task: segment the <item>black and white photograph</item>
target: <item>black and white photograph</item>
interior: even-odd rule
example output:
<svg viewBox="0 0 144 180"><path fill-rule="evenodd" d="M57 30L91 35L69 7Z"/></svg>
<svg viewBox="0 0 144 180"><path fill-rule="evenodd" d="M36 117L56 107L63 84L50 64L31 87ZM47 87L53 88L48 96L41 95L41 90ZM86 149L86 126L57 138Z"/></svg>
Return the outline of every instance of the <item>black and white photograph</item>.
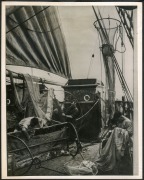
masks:
<svg viewBox="0 0 144 180"><path fill-rule="evenodd" d="M1 121L2 127L1 131L2 139L2 177L8 179L26 178L35 179L55 178L62 179L68 178L111 179L128 179L133 178L137 179L142 177L142 84L142 3L131 2L129 3L98 3L94 2L86 3L74 3L30 2L16 2L11 1L2 3L2 40L1 75L2 79L1 83L2 101L1 108L2 116Z"/></svg>

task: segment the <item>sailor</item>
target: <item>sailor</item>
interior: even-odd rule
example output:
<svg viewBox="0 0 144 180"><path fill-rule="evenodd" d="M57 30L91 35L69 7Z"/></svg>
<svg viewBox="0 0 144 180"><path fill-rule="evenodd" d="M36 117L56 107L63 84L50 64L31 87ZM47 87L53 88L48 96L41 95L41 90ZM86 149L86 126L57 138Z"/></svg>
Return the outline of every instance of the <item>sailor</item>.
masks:
<svg viewBox="0 0 144 180"><path fill-rule="evenodd" d="M120 128L124 129L128 132L129 136L129 141L125 150L124 156L121 159L119 166L122 166L122 168L124 163L128 168L129 166L129 170L132 174L133 169L133 165L132 167L133 161L133 125L131 120L123 115L122 114L121 112L116 112L115 114L116 126ZM120 165L121 164L123 165Z"/></svg>
<svg viewBox="0 0 144 180"><path fill-rule="evenodd" d="M122 112L117 112L114 114L113 123L112 121L113 125L126 130L128 131L130 137L132 137L133 133L133 130L132 121L123 115L122 116Z"/></svg>
<svg viewBox="0 0 144 180"><path fill-rule="evenodd" d="M73 101L70 106L71 107L68 107L65 113L65 115L63 112L63 116L65 116L67 122L73 123L75 126L75 121L79 114L79 111L76 105L76 103L77 102Z"/></svg>
<svg viewBox="0 0 144 180"><path fill-rule="evenodd" d="M62 100L57 100L56 97L52 100L54 100L54 107L52 115L52 120L54 120L63 123L61 122L65 122L64 106L64 101Z"/></svg>
<svg viewBox="0 0 144 180"><path fill-rule="evenodd" d="M132 174L133 168L133 142L132 138L133 132L132 121L126 117L122 115L122 112L119 111L115 112L114 117L111 122L112 122L113 129L106 134L105 139L108 138L106 141L102 142L102 149L100 146L100 150L101 152L98 157L96 162L99 164L99 173L102 169L102 173L105 171L110 171L110 173L112 173L117 174L123 172ZM127 172L125 172L125 167L127 167Z"/></svg>
<svg viewBox="0 0 144 180"><path fill-rule="evenodd" d="M53 111L52 118L52 120L57 121L63 123L61 122L65 122L65 115L62 111L61 109L57 108L56 107Z"/></svg>
<svg viewBox="0 0 144 180"><path fill-rule="evenodd" d="M60 122L69 122L73 124L74 126L76 123L76 121L75 121L79 114L79 111L76 105L76 103L74 100L68 108L64 108L64 103L62 102L58 103L61 105L56 107L55 108L53 111L52 119Z"/></svg>
<svg viewBox="0 0 144 180"><path fill-rule="evenodd" d="M41 128L46 127L47 127L47 121L44 119L37 117L29 117L22 119L18 124L16 127L17 128L13 131L16 132L20 130L22 131L27 139L28 141L30 138L30 134L29 136L28 130L32 129L37 126Z"/></svg>

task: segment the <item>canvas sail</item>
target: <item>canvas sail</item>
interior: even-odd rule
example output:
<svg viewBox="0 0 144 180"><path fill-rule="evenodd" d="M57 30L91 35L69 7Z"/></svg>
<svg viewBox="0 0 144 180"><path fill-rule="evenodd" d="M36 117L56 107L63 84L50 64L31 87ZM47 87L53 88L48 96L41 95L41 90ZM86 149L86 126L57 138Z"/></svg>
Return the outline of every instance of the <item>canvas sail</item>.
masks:
<svg viewBox="0 0 144 180"><path fill-rule="evenodd" d="M29 67L36 68L47 71L66 78L71 78L71 73L69 59L65 41L61 28L61 25L59 21L56 7L48 6L25 6L11 9L7 7L6 30L6 64L9 65L24 66Z"/></svg>

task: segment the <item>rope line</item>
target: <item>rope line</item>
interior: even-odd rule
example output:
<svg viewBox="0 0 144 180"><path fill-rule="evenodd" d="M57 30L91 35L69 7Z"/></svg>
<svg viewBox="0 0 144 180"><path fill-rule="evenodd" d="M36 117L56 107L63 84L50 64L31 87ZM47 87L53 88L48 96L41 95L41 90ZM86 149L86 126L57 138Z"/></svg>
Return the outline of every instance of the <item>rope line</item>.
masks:
<svg viewBox="0 0 144 180"><path fill-rule="evenodd" d="M80 120L81 119L87 115L95 106L98 102L100 100L98 99L95 103L89 110L90 111L88 111L82 116L76 119L76 121Z"/></svg>
<svg viewBox="0 0 144 180"><path fill-rule="evenodd" d="M30 17L24 21L20 23L16 26L5 33L7 34L15 29L23 24L29 20L43 11L50 7L51 6L47 6L47 7L41 10Z"/></svg>
<svg viewBox="0 0 144 180"><path fill-rule="evenodd" d="M132 29L133 31L133 26L132 19L133 15L131 18L128 18L130 24L130 28L128 25L125 17L125 14L127 14L127 11L126 10L124 11L118 7L116 7L116 9L118 13L121 20L121 22L122 22L126 32L128 38L132 46L133 49L134 47L133 41L133 37L131 31Z"/></svg>
<svg viewBox="0 0 144 180"><path fill-rule="evenodd" d="M127 88L126 82L124 80L124 76L123 78L122 73L119 67L119 66L115 60L115 59L113 56L114 64L116 69L118 74L119 74L119 79L123 88L126 93L129 100L132 101Z"/></svg>
<svg viewBox="0 0 144 180"><path fill-rule="evenodd" d="M103 28L100 22L94 7L92 6L94 12L98 23L100 28L101 28L102 33L105 40L105 43L106 41L108 45L108 41L103 29ZM97 30L99 28L95 26Z"/></svg>
<svg viewBox="0 0 144 180"><path fill-rule="evenodd" d="M125 88L127 92L129 97L130 97L131 101L133 101L133 98L127 84L123 75L120 68L118 63L114 55L113 54L112 58L114 62L117 67L118 70L123 83Z"/></svg>
<svg viewBox="0 0 144 180"><path fill-rule="evenodd" d="M24 28L29 31L37 33L48 33L56 30L61 27L58 25L59 26L51 30L43 31L39 31L25 27L22 23L21 25L23 25L23 29ZM12 18L10 17L8 17L9 19L16 23L17 23L18 26L19 24L19 23Z"/></svg>
<svg viewBox="0 0 144 180"><path fill-rule="evenodd" d="M88 71L87 78L88 79L91 67L93 59L93 54L91 57L91 61L90 62Z"/></svg>

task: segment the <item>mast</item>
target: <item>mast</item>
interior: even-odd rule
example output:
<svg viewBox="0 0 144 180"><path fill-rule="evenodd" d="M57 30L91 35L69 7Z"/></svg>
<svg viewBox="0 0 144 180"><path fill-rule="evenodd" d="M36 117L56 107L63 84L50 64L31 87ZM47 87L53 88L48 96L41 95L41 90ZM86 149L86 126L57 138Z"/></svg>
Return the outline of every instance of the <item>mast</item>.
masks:
<svg viewBox="0 0 144 180"><path fill-rule="evenodd" d="M128 102L132 103L133 101L133 97L128 86L123 74L123 72L120 67L114 54L115 52L116 50L117 52L116 46L118 39L115 42L115 38L116 32L120 31L119 32L119 38L121 34L122 35L120 30L121 28L121 22L118 20L113 18L107 17L109 18L102 18L102 17L99 11L99 17L93 6L93 8L96 18L96 22L95 20L94 25L100 35L102 44L100 48L102 52L104 65L105 67L106 78L108 83L107 82L108 90L108 111L107 113L109 117L109 119L112 119L115 112L115 71L116 71L120 82L122 87L123 92ZM123 41L121 36L122 44L123 46Z"/></svg>
<svg viewBox="0 0 144 180"><path fill-rule="evenodd" d="M114 62L112 57L114 52L113 39L112 37L110 40L109 35L109 33L111 29L110 25L110 21L115 21L114 19L108 18L102 18L102 17L99 11L99 17L94 7L93 8L96 18L97 21L94 22L94 25L98 32L100 36L102 44L100 48L102 53L105 70L106 75L106 79L108 90L107 89L108 97L108 106L107 104L108 109L106 113L106 119L108 115L109 116L107 120L106 121L109 119L112 119L115 111L115 75ZM114 27L113 36L114 38L115 34L115 33L117 29L117 25L115 29ZM108 24L104 24L107 22L108 22ZM107 122L104 123L107 124Z"/></svg>

